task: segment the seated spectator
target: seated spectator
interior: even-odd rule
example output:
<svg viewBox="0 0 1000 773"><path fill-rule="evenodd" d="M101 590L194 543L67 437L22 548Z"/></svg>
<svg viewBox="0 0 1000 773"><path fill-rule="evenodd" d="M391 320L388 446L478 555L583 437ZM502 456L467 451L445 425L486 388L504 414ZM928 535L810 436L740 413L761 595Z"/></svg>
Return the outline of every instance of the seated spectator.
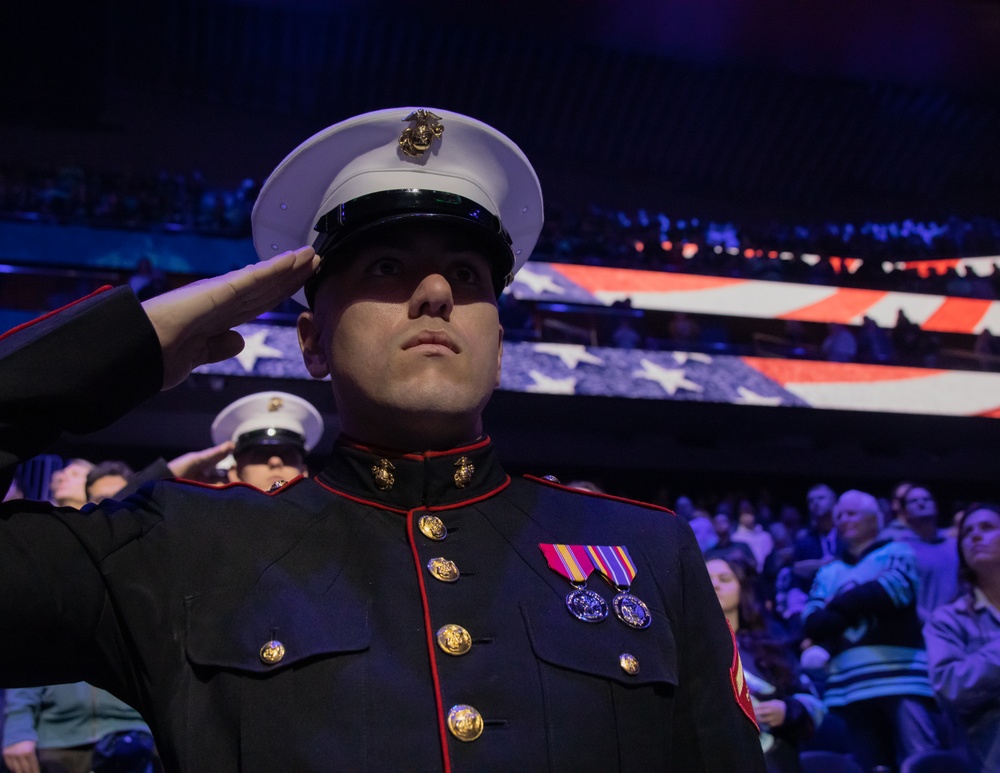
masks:
<svg viewBox="0 0 1000 773"><path fill-rule="evenodd" d="M817 484L807 491L807 508L810 515L810 523L807 529L797 536L793 544L790 566L779 569L775 580L776 596L776 610L790 625L796 621L808 597L808 592L819 567L835 558L839 553L841 546L833 520L833 509L838 497L831 487L825 484Z"/></svg>
<svg viewBox="0 0 1000 773"><path fill-rule="evenodd" d="M1000 771L1000 509L986 505L975 505L966 509L960 522L959 563L963 580L968 584L965 592L955 602L935 609L924 629L932 683L940 698L955 709L964 727L976 770Z"/></svg>
<svg viewBox="0 0 1000 773"><path fill-rule="evenodd" d="M83 682L45 687L8 689L4 708L3 757L7 769L13 773L150 773L159 768L148 726L134 709L106 692Z"/></svg>
<svg viewBox="0 0 1000 773"><path fill-rule="evenodd" d="M642 338L640 334L633 326L628 317L621 317L618 321L617 325L612 335L612 340L616 348L628 350L638 348L641 342Z"/></svg>
<svg viewBox="0 0 1000 773"><path fill-rule="evenodd" d="M85 487L88 502L98 503L107 498L112 498L124 488L133 474L132 470L124 461L106 461L100 463L91 469L87 476Z"/></svg>
<svg viewBox="0 0 1000 773"><path fill-rule="evenodd" d="M921 620L926 620L934 609L953 600L958 593L958 551L955 539L937 527L938 509L935 499L927 488L916 484L897 488L898 504L895 510L897 517L880 533L880 538L906 542L913 549L920 581L917 598L917 607Z"/></svg>
<svg viewBox="0 0 1000 773"><path fill-rule="evenodd" d="M840 324L830 324L828 327L829 331L821 346L824 355L830 362L851 362L855 360L857 354L858 346L855 338L851 331L845 326Z"/></svg>
<svg viewBox="0 0 1000 773"><path fill-rule="evenodd" d="M63 468L54 472L49 483L50 498L53 503L59 506L80 508L87 503L86 484L88 474L94 465L85 459L75 458L68 461Z"/></svg>
<svg viewBox="0 0 1000 773"><path fill-rule="evenodd" d="M895 766L914 753L940 748L939 732L940 716L928 676L926 651L916 610L917 571L912 549L905 543L879 539L882 514L873 495L851 489L840 496L834 511L835 523L847 549L842 556L820 568L802 613L803 631L812 644L821 645L830 655L824 701L829 709L843 718L865 771L878 765Z"/></svg>
<svg viewBox="0 0 1000 773"><path fill-rule="evenodd" d="M764 563L774 547L774 542L770 533L757 523L753 505L744 500L739 505L738 525L732 536L733 541L746 543L751 549L755 558L755 568L760 573L763 569Z"/></svg>
<svg viewBox="0 0 1000 773"><path fill-rule="evenodd" d="M891 340L888 333L882 328L877 323L872 317L864 316L859 336L859 361L866 363L881 364L890 364L894 358Z"/></svg>
<svg viewBox="0 0 1000 773"><path fill-rule="evenodd" d="M821 722L826 711L807 679L799 673L793 651L782 641L779 628L768 617L755 595L752 565L735 560L710 559L707 566L714 588L727 619L736 636L745 676L761 731L760 739L769 773L783 773L801 770L798 754L801 742L810 737Z"/></svg>
<svg viewBox="0 0 1000 773"><path fill-rule="evenodd" d="M733 524L729 515L724 512L719 512L712 518L712 522L717 540L715 546L703 551L706 560L720 558L727 561L734 560L742 560L756 567L756 557L749 545L743 542L738 542L733 539Z"/></svg>

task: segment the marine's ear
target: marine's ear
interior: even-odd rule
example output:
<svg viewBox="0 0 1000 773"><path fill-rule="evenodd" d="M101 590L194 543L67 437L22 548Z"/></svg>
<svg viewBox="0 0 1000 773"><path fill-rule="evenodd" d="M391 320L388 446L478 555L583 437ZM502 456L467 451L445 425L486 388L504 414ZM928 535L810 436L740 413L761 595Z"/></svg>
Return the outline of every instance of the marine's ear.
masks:
<svg viewBox="0 0 1000 773"><path fill-rule="evenodd" d="M322 345L321 336L322 329L313 311L304 311L298 316L297 327L298 340L304 363L308 371L313 378L322 379L330 373L327 357Z"/></svg>

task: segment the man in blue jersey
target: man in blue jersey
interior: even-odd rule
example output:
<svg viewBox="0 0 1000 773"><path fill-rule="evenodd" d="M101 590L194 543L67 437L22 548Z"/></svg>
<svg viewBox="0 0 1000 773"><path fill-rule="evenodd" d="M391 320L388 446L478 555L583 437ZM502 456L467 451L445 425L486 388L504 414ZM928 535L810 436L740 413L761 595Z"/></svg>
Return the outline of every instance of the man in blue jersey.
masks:
<svg viewBox="0 0 1000 773"><path fill-rule="evenodd" d="M878 539L882 516L874 496L852 489L841 495L834 509L834 522L846 548L837 559L820 568L802 614L805 636L831 653L825 697L827 707L844 718L865 770L878 765L894 766L913 753L939 748L938 713L929 679L926 654L916 607L919 582L913 550L904 543Z"/></svg>

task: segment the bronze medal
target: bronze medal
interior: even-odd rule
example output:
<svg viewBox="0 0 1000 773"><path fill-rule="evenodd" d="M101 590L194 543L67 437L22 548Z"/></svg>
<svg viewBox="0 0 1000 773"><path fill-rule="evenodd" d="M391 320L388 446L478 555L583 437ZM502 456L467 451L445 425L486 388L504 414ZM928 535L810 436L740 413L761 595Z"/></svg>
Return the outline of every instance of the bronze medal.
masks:
<svg viewBox="0 0 1000 773"><path fill-rule="evenodd" d="M608 605L604 598L595 592L584 588L577 588L566 596L566 605L571 614L579 620L590 623L598 623L607 618L609 611Z"/></svg>
<svg viewBox="0 0 1000 773"><path fill-rule="evenodd" d="M646 604L641 599L626 591L615 596L612 603L616 616L624 623L632 628L641 630L649 627L651 623L651 614Z"/></svg>

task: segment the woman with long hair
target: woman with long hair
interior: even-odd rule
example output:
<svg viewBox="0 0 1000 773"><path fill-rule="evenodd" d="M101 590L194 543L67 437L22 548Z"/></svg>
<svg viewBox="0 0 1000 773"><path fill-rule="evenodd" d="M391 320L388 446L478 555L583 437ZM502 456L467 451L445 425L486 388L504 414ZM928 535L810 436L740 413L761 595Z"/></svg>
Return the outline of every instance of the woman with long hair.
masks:
<svg viewBox="0 0 1000 773"><path fill-rule="evenodd" d="M1000 771L1000 509L991 505L976 504L969 507L960 515L958 526L959 577L965 587L957 600L934 610L924 630L932 683L939 697L954 708L966 732L969 748L979 771Z"/></svg>
<svg viewBox="0 0 1000 773"><path fill-rule="evenodd" d="M756 571L751 565L731 556L727 559L711 558L706 563L713 585L729 624L735 633L745 676L761 731L760 739L769 773L791 773L801 771L799 759L799 745L811 736L825 714L825 709L806 678L799 673L794 653L785 641L757 597L755 586Z"/></svg>

